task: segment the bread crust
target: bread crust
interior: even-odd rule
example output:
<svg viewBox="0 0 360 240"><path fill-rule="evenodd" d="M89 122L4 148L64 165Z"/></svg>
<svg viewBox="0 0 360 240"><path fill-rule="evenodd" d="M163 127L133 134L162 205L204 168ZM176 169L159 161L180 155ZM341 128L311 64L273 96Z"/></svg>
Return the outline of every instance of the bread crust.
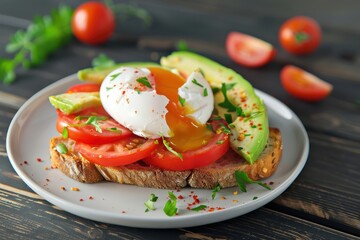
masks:
<svg viewBox="0 0 360 240"><path fill-rule="evenodd" d="M231 150L220 159L214 163L206 167L183 171L173 171L163 170L148 165L141 161L124 166L116 167L106 167L91 163L74 150L74 141L70 139L65 139L61 137L55 137L50 140L50 153L52 164L68 176L78 181L86 183L93 183L106 180L123 184L130 184L145 187L168 189L176 189L185 187L213 189L219 183L222 188L237 186L234 173L238 170L246 172L251 179L257 180L269 177L275 172L280 161L282 153L282 143L281 134L279 130L275 128L270 128L270 135L268 143L263 152L255 163L250 165L236 153ZM56 149L56 145L62 142L68 147L68 153L64 154L60 154Z"/></svg>

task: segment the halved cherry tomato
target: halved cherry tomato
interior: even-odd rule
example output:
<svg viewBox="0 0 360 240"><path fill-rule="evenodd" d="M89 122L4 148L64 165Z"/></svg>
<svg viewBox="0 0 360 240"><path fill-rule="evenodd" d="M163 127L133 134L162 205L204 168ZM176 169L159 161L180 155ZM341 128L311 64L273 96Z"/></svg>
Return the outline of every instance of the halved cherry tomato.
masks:
<svg viewBox="0 0 360 240"><path fill-rule="evenodd" d="M232 32L228 34L226 41L226 49L228 54L231 59L241 65L248 67L260 67L266 64L272 60L276 54L276 51L271 44L268 43L255 37L238 32Z"/></svg>
<svg viewBox="0 0 360 240"><path fill-rule="evenodd" d="M72 20L72 28L73 32L77 39L85 43L90 44L101 44L107 41L113 33L115 29L115 18L113 13L111 9L107 7L104 3L94 1L90 1L77 7L73 15Z"/></svg>
<svg viewBox="0 0 360 240"><path fill-rule="evenodd" d="M58 118L56 126L58 132L62 133L65 126L67 127L68 131L69 138L79 142L90 144L100 144L113 142L131 136L132 132L117 122L108 115L101 105L100 107L90 108L84 110L78 113L74 114L67 115L61 112L62 111L57 111L58 115ZM86 123L92 115L93 117L92 119L96 121L91 123L86 124ZM101 132L95 128L96 122L99 127Z"/></svg>
<svg viewBox="0 0 360 240"><path fill-rule="evenodd" d="M314 19L307 17L302 16L298 16L290 19L285 22L281 27L279 33L279 39L282 46L285 50L291 53L299 55L303 55L311 53L316 50L320 43L322 34L321 29L318 23Z"/></svg>
<svg viewBox="0 0 360 240"><path fill-rule="evenodd" d="M76 142L75 149L82 154L85 158L94 163L104 166L120 166L129 164L135 162L148 156L155 150L158 146L153 139L148 139L142 138L134 135L128 138L112 143L105 144L99 145L92 145Z"/></svg>
<svg viewBox="0 0 360 240"><path fill-rule="evenodd" d="M74 85L67 90L67 93L84 92L99 92L100 90L101 85L100 84L86 83L84 84L80 84Z"/></svg>
<svg viewBox="0 0 360 240"><path fill-rule="evenodd" d="M159 168L167 170L185 170L197 168L209 165L217 160L227 152L229 148L229 137L225 132L216 133L218 129L225 126L223 121L212 121L211 125L215 132L212 139L206 145L202 147L197 149L184 152L181 153L182 159L178 156L166 149L166 147L162 144L146 158L144 160L147 164L152 165Z"/></svg>
<svg viewBox="0 0 360 240"><path fill-rule="evenodd" d="M297 67L290 65L286 65L281 71L280 76L282 84L286 91L292 95L300 99L308 101L319 101L323 99L329 95L332 90L333 86L330 84L307 72Z"/></svg>

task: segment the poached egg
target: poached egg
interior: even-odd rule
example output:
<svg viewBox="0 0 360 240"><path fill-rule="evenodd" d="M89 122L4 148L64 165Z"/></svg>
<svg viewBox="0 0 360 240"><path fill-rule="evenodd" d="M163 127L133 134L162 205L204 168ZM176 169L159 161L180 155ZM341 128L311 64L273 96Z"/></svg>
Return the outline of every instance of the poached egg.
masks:
<svg viewBox="0 0 360 240"><path fill-rule="evenodd" d="M182 152L198 148L206 144L212 136L212 132L206 127L206 123L209 119L213 111L214 97L210 86L203 76L199 71L195 71L185 79L179 75L165 69L158 67L144 68L122 67L110 73L104 80L101 86L100 93L100 98L103 106L110 116L124 126L132 131L136 135L147 138L156 139L162 137L166 137L172 148L177 151Z"/></svg>

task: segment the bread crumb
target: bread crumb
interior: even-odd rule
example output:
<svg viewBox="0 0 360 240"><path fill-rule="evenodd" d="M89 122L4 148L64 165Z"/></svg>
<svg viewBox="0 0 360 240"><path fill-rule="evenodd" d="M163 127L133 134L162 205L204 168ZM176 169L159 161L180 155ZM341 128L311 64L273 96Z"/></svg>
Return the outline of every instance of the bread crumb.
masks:
<svg viewBox="0 0 360 240"><path fill-rule="evenodd" d="M61 186L60 189L64 191L66 191L66 188L63 186Z"/></svg>
<svg viewBox="0 0 360 240"><path fill-rule="evenodd" d="M80 189L76 187L71 187L71 190L74 191L80 191Z"/></svg>

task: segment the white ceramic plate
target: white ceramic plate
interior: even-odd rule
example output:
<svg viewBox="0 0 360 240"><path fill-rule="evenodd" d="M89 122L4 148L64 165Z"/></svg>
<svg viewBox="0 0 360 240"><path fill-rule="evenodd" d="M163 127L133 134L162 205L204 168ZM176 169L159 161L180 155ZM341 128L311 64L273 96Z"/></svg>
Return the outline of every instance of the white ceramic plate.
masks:
<svg viewBox="0 0 360 240"><path fill-rule="evenodd" d="M212 201L212 190L190 189L184 189L174 192L176 196L182 195L184 199L178 201L178 215L171 217L166 216L162 209L167 200L168 190L151 189L106 182L94 184L83 184L69 178L56 169L50 169L51 163L49 156L48 143L51 137L58 135L55 129L56 113L48 100L48 96L62 93L70 86L78 82L76 75L71 75L47 87L36 94L21 107L13 119L9 128L7 138L7 150L12 166L25 183L37 193L53 204L73 214L86 218L102 222L134 227L153 228L176 228L202 225L221 221L239 216L254 210L268 203L285 191L298 175L302 169L307 159L309 148L309 143L306 131L297 116L285 105L272 97L260 91L256 93L266 102L271 126L281 129L283 140L283 156L276 173L264 182L271 184L272 191L267 190L255 184L248 186L248 192L242 193L236 188L222 189ZM198 195L200 203L214 208L214 211L191 211L186 209L187 205L193 202L193 195ZM149 199L151 193L155 193L159 197L155 205L156 211L145 212L144 202ZM77 187L81 191L71 191L71 187ZM65 187L66 191L62 191L61 187ZM237 190L239 194L234 194Z"/></svg>

